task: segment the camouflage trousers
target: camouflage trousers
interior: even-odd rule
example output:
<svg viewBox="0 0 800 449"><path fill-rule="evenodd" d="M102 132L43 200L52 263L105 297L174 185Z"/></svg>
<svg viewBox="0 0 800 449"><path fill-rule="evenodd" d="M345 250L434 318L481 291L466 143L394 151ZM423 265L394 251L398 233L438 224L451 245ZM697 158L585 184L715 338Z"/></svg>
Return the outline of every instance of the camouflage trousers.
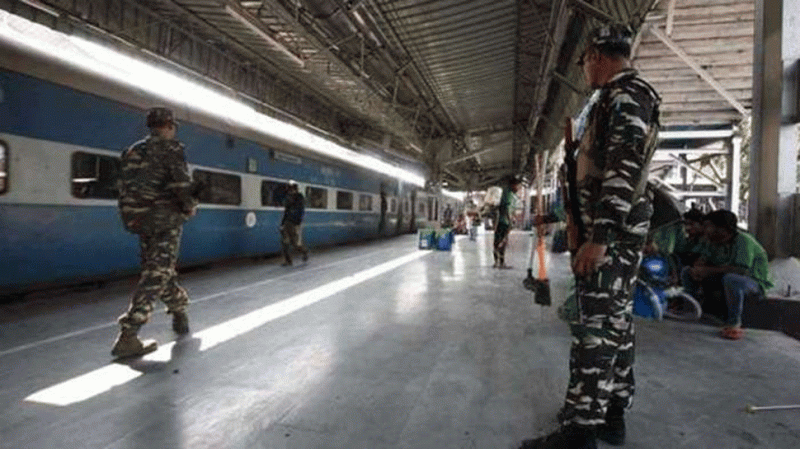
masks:
<svg viewBox="0 0 800 449"><path fill-rule="evenodd" d="M301 225L292 223L287 221L281 227L281 233L282 253L287 263L291 264L292 260L290 252L292 248L300 252L304 255L307 255L308 251L302 243L301 230Z"/></svg>
<svg viewBox="0 0 800 449"><path fill-rule="evenodd" d="M505 252L508 242L508 238L510 231L510 225L507 224L497 223L494 234L493 243L493 254L495 265L505 265L505 259L504 261Z"/></svg>
<svg viewBox="0 0 800 449"><path fill-rule="evenodd" d="M635 388L633 368L634 360L634 329L632 315L632 293L641 257L642 244L636 242L629 244L613 244L608 247L606 260L592 276L576 279L575 292L579 315L578 321L570 323L573 338L570 354L570 375L564 407L561 412L562 425L573 423L583 426L594 426L605 422L605 415L609 406L624 408L630 407Z"/></svg>
<svg viewBox="0 0 800 449"><path fill-rule="evenodd" d="M167 313L185 312L189 302L188 293L177 283L177 273L175 268L177 260L182 227L178 227L156 235L140 235L140 253L142 270L141 275L137 288L127 312L119 317L118 321L122 329L131 329L136 330L148 321L152 313L156 299L163 301L167 307Z"/></svg>

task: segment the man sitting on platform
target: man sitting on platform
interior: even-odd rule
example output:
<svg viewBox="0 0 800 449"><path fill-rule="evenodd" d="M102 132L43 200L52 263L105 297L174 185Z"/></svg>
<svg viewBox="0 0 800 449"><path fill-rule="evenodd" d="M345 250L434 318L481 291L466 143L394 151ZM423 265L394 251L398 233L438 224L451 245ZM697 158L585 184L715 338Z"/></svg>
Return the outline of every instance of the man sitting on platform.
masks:
<svg viewBox="0 0 800 449"><path fill-rule="evenodd" d="M721 333L722 338L737 340L742 338L741 317L745 297L763 298L765 292L773 286L769 271L767 253L752 235L737 229L737 218L734 213L726 210L717 210L706 215L706 243L700 247L700 257L693 266L683 269L682 280L685 290L703 303L703 307L714 306L714 297L723 299L726 309L724 326Z"/></svg>

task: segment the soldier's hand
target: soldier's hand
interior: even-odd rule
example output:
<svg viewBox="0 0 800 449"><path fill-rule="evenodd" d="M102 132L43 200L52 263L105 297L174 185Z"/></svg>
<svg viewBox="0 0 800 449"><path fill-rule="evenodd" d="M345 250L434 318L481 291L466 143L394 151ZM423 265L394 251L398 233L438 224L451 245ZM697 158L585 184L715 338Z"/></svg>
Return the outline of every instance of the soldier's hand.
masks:
<svg viewBox="0 0 800 449"><path fill-rule="evenodd" d="M587 242L582 245L578 250L573 265L573 271L576 276L587 276L595 272L605 259L607 247L606 245Z"/></svg>

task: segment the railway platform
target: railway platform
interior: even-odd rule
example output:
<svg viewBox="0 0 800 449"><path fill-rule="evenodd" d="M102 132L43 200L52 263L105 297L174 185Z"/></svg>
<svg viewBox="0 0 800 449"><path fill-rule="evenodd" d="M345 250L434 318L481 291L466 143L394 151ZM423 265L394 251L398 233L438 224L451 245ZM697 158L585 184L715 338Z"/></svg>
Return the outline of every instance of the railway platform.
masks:
<svg viewBox="0 0 800 449"><path fill-rule="evenodd" d="M193 300L189 312L192 334L177 341L160 306L140 335L160 341L160 350L134 362L114 363L109 353L117 328L114 319L126 309L136 279L124 279L93 290L44 296L0 307L0 446L6 448L246 448L441 449L515 448L522 439L551 432L565 391L570 338L567 326L556 317L555 309L535 306L530 292L523 289L529 238L526 232L512 232L507 257L513 269L492 269L491 234L480 234L476 242L458 235L450 251L418 250L416 235L314 251L308 263L283 268L277 259L241 260L186 272L179 278ZM636 377L638 394L627 416L628 448L652 449L747 448L793 449L800 446L800 410L746 412L746 407L799 404L800 342L780 332L750 329L740 342L719 339L717 329L707 324L637 319ZM549 254L549 275L554 306L563 299L568 277L567 255Z"/></svg>

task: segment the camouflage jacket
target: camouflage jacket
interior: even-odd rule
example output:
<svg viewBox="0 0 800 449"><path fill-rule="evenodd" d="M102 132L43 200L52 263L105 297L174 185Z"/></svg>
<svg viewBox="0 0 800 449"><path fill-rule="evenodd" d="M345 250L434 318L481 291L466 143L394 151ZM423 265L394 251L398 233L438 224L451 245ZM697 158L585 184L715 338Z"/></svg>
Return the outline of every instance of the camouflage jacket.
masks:
<svg viewBox="0 0 800 449"><path fill-rule="evenodd" d="M168 140L152 135L147 138L134 144L122 153L119 186L119 206L123 224L128 231L138 234L156 234L180 226L187 220L197 203L192 194L193 186L184 155L184 145L175 140Z"/></svg>
<svg viewBox="0 0 800 449"><path fill-rule="evenodd" d="M579 208L585 234L581 240L601 244L624 240L637 240L647 235L652 208L649 197L644 194L648 176L648 166L656 147L660 98L653 88L632 69L626 69L615 76L600 89L597 99L590 107L585 127L577 145L576 181Z"/></svg>
<svg viewBox="0 0 800 449"><path fill-rule="evenodd" d="M284 206L285 208L282 220L282 224L288 222L297 225L301 224L304 214L304 196L298 192L288 194L284 202Z"/></svg>

